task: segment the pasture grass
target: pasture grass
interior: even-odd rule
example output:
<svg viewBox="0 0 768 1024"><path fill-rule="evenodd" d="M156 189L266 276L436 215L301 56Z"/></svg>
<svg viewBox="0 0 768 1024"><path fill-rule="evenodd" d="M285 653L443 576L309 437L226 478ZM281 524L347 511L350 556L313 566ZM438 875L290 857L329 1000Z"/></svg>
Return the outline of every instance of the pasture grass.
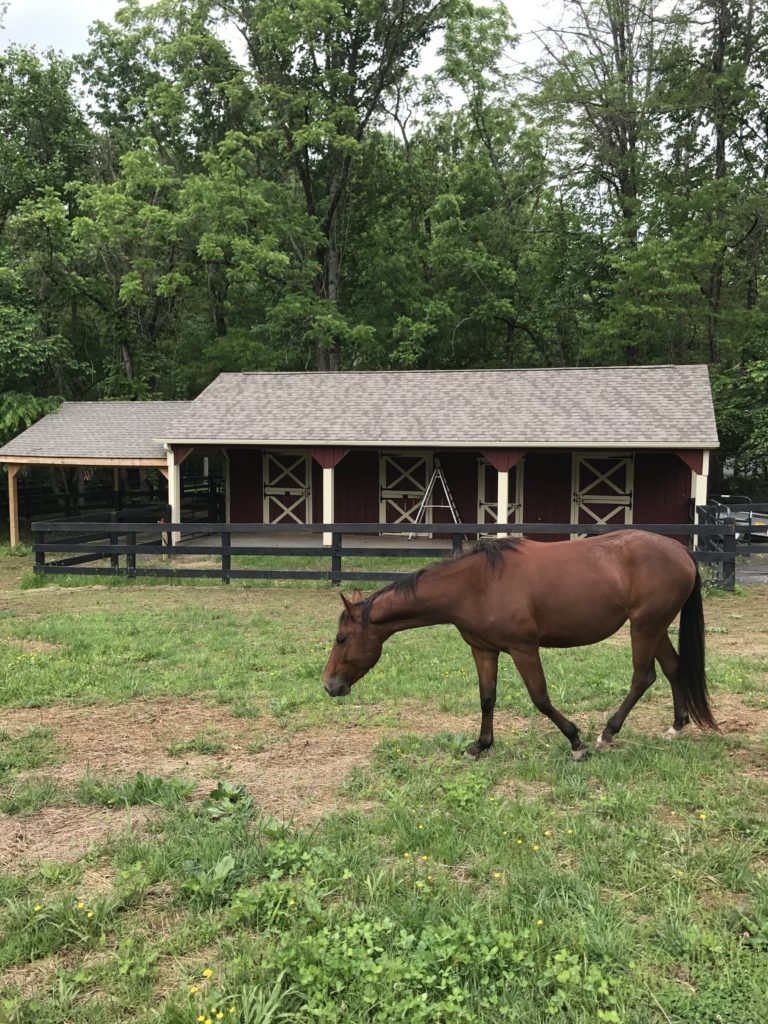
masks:
<svg viewBox="0 0 768 1024"><path fill-rule="evenodd" d="M318 683L339 610L338 597L319 588L90 587L6 591L0 618L0 802L2 836L58 808L85 826L104 812L123 826L95 833L78 857L4 857L0 878L0 1019L23 1024L230 1021L251 1024L366 1022L580 1024L761 1024L768 984L768 799L766 688L768 657L751 595L707 601L711 686L716 707L739 708L745 725L720 735L691 734L669 744L658 735L671 716L668 688L660 682L625 726L613 752L575 765L560 734L533 710L509 660L501 662L497 746L477 763L462 755L476 728L477 695L471 657L454 630L443 627L400 634L387 642L382 660L346 701L329 701ZM278 821L260 801L257 785L242 786L236 767L279 747L297 764L312 737L333 738L341 753L362 733L371 744L337 779L330 813ZM593 739L626 691L631 661L624 641L543 655L552 697ZM154 742L157 771L117 772L90 763L89 744L76 744L78 723L87 735L89 717L113 709L116 735L149 700L161 710L183 705L192 719L183 738ZM40 726L18 717L37 707ZM141 822L127 808L146 805Z"/></svg>

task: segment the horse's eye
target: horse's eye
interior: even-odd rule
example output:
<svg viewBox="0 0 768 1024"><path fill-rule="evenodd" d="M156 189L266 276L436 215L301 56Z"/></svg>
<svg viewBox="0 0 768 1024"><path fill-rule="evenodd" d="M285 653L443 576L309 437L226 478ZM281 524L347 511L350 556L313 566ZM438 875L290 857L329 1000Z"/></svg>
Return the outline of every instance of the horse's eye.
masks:
<svg viewBox="0 0 768 1024"><path fill-rule="evenodd" d="M336 639L336 644L339 645L343 645L346 641L346 637L342 636L337 636Z"/></svg>

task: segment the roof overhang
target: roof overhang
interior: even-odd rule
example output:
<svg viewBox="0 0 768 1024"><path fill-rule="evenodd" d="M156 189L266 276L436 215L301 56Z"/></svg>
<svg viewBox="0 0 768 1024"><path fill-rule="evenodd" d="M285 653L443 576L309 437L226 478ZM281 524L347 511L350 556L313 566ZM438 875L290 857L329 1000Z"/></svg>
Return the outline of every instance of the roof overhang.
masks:
<svg viewBox="0 0 768 1024"><path fill-rule="evenodd" d="M447 439L394 440L373 439L367 440L299 438L181 438L161 439L167 446L184 445L195 447L205 446L292 447L398 448L427 449L438 448L489 448L557 449L632 450L664 450L695 449L710 450L719 447L719 442L690 440L659 443L626 440L618 442L571 439L561 439L556 441L534 442L520 440L488 439L457 440Z"/></svg>
<svg viewBox="0 0 768 1024"><path fill-rule="evenodd" d="M164 458L100 458L85 456L80 457L26 456L0 456L0 462L10 465L63 465L97 467L101 466L112 467L166 467L168 461Z"/></svg>

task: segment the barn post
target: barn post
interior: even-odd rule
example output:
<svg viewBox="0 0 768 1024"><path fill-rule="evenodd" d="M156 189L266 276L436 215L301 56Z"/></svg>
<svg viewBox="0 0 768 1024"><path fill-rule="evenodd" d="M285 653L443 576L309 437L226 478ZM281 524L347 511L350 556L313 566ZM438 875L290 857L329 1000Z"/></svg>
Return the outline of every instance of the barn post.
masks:
<svg viewBox="0 0 768 1024"><path fill-rule="evenodd" d="M181 463L193 449L189 446L176 446L166 445L168 492L168 504L170 505L172 522L180 523L182 519L182 512ZM172 532L171 537L172 546L176 546L181 541L181 532Z"/></svg>
<svg viewBox="0 0 768 1024"><path fill-rule="evenodd" d="M21 467L19 464L8 464L7 468L8 478L9 514L9 541L11 548L16 547L19 543L19 521L18 498L18 482L17 477Z"/></svg>
<svg viewBox="0 0 768 1024"><path fill-rule="evenodd" d="M335 467L347 453L347 449L330 447L326 448L312 448L312 456L322 468L322 515L323 523L329 525L335 523L335 502L334 498L335 484ZM323 532L322 537L323 546L330 548L333 544L333 532Z"/></svg>
<svg viewBox="0 0 768 1024"><path fill-rule="evenodd" d="M480 452L488 463L496 469L497 473L497 524L505 524L509 523L509 473L512 468L516 467L525 454L523 449L485 449ZM506 536L500 533L496 536Z"/></svg>
<svg viewBox="0 0 768 1024"><path fill-rule="evenodd" d="M698 507L706 504L707 496L709 468L709 450L678 450L677 455L691 471L691 496L693 507L693 522L698 525L699 521ZM694 549L699 548L700 540L699 535L694 535L693 540Z"/></svg>
<svg viewBox="0 0 768 1024"><path fill-rule="evenodd" d="M498 477L497 488L497 524L508 523L509 489L509 470L497 470ZM499 533L499 537L505 536L505 534Z"/></svg>

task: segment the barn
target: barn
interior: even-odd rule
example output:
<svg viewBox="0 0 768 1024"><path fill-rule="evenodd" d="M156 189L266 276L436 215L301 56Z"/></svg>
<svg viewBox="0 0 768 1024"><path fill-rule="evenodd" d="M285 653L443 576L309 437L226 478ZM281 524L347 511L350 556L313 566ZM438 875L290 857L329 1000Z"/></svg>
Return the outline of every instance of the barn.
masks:
<svg viewBox="0 0 768 1024"><path fill-rule="evenodd" d="M28 459L53 463L77 441L77 459L112 458L116 464L140 453L164 470L175 521L179 521L182 474L190 455L222 458L228 521L235 523L402 523L412 521L439 465L462 522L515 522L635 524L691 522L694 505L705 502L710 451L719 445L706 365L545 369L304 373L222 373L194 401L183 403L131 403L129 446L115 436L106 450L93 411L119 426L123 403L69 403L0 449L0 459L15 471ZM426 507L425 522L451 521L451 509ZM439 483L427 505L446 503Z"/></svg>

